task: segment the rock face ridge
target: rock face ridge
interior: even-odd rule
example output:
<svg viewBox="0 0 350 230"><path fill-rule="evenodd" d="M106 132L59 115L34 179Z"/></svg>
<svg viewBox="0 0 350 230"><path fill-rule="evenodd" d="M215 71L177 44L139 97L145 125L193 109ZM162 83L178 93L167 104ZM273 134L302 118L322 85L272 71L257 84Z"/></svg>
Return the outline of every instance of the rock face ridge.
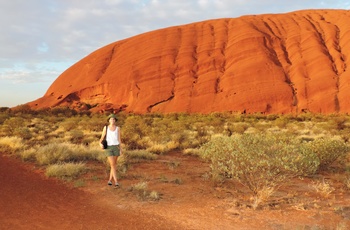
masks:
<svg viewBox="0 0 350 230"><path fill-rule="evenodd" d="M174 112L204 113L228 111L250 113L299 113L305 111L320 113L350 113L350 72L348 68L350 60L350 10L306 10L280 14L268 14L211 20L157 30L112 43L95 51L72 66L60 75L49 88L43 97L28 103L33 109L60 106L69 106L80 110L84 106L93 110L112 109L138 113L157 112L165 113Z"/></svg>

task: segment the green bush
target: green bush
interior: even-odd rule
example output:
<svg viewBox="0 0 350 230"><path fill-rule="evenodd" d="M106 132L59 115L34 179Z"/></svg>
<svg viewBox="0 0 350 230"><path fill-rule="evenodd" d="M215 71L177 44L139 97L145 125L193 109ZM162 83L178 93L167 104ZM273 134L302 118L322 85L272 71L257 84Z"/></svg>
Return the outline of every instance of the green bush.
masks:
<svg viewBox="0 0 350 230"><path fill-rule="evenodd" d="M64 121L60 123L60 126L66 131L70 131L76 128L77 128L78 125L80 120L82 120L78 117L70 117L72 118L68 118L64 120Z"/></svg>
<svg viewBox="0 0 350 230"><path fill-rule="evenodd" d="M324 170L328 168L331 164L335 162L337 159L342 160L346 157L348 152L349 152L349 147L343 140L329 139L319 138L309 143L311 151L315 153L317 156L320 162L320 167L319 165L320 170Z"/></svg>
<svg viewBox="0 0 350 230"><path fill-rule="evenodd" d="M21 127L25 126L25 119L24 119L20 117L12 117L6 120L5 120L2 126L2 131L3 131L5 135L14 135L16 129L23 128Z"/></svg>
<svg viewBox="0 0 350 230"><path fill-rule="evenodd" d="M23 139L27 140L31 139L33 135L32 135L30 130L28 129L30 128L24 127L19 127L21 128L17 128L13 131L13 135L17 136Z"/></svg>
<svg viewBox="0 0 350 230"><path fill-rule="evenodd" d="M315 173L319 166L319 162L317 158L306 145L295 138L291 138L280 134L245 134L229 137L225 136L221 136L214 138L209 142L201 147L200 151L202 156L211 162L211 168L214 179L218 179L227 177L235 179L248 188L256 195L260 191L269 187L275 187L279 185L288 178L301 175L305 175Z"/></svg>
<svg viewBox="0 0 350 230"><path fill-rule="evenodd" d="M146 120L140 116L132 115L134 116L131 116L126 119L121 131L121 138L123 143L128 146L128 149L139 149L145 147L141 145L140 144L140 140L149 133L150 127L146 124L148 124L147 120Z"/></svg>
<svg viewBox="0 0 350 230"><path fill-rule="evenodd" d="M8 113L0 113L0 125L2 125L10 116Z"/></svg>
<svg viewBox="0 0 350 230"><path fill-rule="evenodd" d="M78 114L76 110L72 109L71 109L68 107L55 107L47 111L50 114L54 116L69 117L70 117L74 116Z"/></svg>
<svg viewBox="0 0 350 230"><path fill-rule="evenodd" d="M86 130L90 131L97 132L101 133L103 129L104 126L107 125L106 116L98 116L96 115L92 117L83 117L79 122L79 126L84 128Z"/></svg>

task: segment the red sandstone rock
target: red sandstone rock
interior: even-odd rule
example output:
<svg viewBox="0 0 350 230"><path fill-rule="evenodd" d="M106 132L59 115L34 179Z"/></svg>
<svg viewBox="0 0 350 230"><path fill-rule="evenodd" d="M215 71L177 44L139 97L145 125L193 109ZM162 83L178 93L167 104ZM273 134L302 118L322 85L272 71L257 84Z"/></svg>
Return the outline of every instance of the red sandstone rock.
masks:
<svg viewBox="0 0 350 230"><path fill-rule="evenodd" d="M350 72L347 68L350 64L350 10L308 10L281 14L271 14L212 20L161 29L136 36L110 44L92 53L62 73L49 88L43 97L29 103L33 109L58 106L68 106L79 109L82 104L89 104L93 111L101 109L113 109L139 113L154 112L198 112L203 113L227 111L253 113L257 112L268 113L296 113L307 111L319 113L350 112Z"/></svg>

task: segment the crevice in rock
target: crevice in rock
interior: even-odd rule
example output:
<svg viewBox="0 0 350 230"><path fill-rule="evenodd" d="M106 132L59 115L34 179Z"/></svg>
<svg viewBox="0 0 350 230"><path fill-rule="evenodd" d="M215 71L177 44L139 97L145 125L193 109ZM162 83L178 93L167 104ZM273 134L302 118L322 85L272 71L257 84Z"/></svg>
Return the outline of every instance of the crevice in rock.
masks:
<svg viewBox="0 0 350 230"><path fill-rule="evenodd" d="M101 72L98 77L97 75L96 81L97 81L102 78L105 73L111 64L111 62L112 62L115 51L117 45L114 45L109 54L105 59L104 65L101 69Z"/></svg>
<svg viewBox="0 0 350 230"><path fill-rule="evenodd" d="M173 99L174 98L174 94L172 94L169 98L158 102L151 105L147 107L147 112L151 112L153 108L154 107L162 103L168 102L169 101Z"/></svg>

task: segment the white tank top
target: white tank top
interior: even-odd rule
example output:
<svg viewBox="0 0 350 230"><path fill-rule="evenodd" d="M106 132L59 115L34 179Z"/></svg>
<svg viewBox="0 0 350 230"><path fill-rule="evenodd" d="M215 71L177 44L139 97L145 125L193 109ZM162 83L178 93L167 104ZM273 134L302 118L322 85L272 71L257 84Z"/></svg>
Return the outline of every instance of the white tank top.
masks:
<svg viewBox="0 0 350 230"><path fill-rule="evenodd" d="M117 126L116 129L113 131L111 131L107 125L107 134L106 138L108 146L117 145L119 145L120 144L118 139L118 135L119 129Z"/></svg>

